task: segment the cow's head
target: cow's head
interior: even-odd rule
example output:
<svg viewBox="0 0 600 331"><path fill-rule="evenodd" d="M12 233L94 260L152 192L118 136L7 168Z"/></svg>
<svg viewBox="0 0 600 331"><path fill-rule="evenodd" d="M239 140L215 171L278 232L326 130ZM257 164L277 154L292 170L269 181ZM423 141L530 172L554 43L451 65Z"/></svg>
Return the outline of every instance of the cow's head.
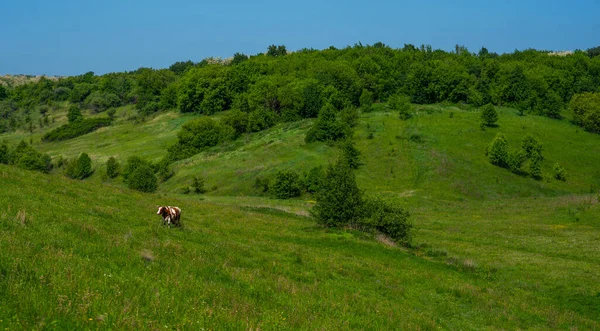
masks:
<svg viewBox="0 0 600 331"><path fill-rule="evenodd" d="M163 215L167 213L166 207L162 206L161 206L159 207L158 208L157 215Z"/></svg>

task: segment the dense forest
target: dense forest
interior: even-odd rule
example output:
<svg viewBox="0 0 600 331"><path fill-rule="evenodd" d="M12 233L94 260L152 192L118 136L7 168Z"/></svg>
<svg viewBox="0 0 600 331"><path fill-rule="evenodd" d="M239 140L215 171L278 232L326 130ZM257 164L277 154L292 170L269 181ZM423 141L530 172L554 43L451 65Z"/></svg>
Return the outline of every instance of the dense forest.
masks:
<svg viewBox="0 0 600 331"><path fill-rule="evenodd" d="M331 48L323 50L304 49L291 53L287 52L285 46L270 46L266 53L250 56L239 53L226 60L207 58L195 64L191 61L175 63L166 69L141 68L132 72L114 73L97 76L92 72L81 75L53 80L42 78L38 82L16 86L0 86L0 133L21 128L32 130L47 123L48 111L61 102L67 101L96 113L127 104L134 104L141 114L149 115L162 110L172 109L209 115L226 109L236 109L249 114L249 120L257 122L249 126L250 130L258 130L278 121L291 121L301 118L316 117L324 104L329 103L338 110L371 102L385 101L396 93L409 96L412 103L423 104L445 102L464 103L478 107L488 103L518 108L521 112L560 118L562 109L573 108L577 120L590 131L598 131L597 115L589 116L589 112L597 113L597 94L600 89L600 60L598 47L565 55L558 55L546 51L528 50L499 55L483 48L476 54L458 45L454 52L433 49L429 46L406 45L400 49L393 49L381 43L366 46L359 44L341 49Z"/></svg>

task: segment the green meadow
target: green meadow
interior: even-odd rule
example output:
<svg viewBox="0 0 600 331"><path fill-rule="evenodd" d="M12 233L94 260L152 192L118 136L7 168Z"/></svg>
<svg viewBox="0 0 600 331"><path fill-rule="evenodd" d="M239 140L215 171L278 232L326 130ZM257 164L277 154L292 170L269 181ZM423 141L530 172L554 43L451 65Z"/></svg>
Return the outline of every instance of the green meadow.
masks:
<svg viewBox="0 0 600 331"><path fill-rule="evenodd" d="M172 165L175 175L159 185L157 193L147 194L127 189L121 180L103 179L105 161L112 155L122 162L133 155L157 162L176 141L180 126L197 116L169 112L139 120L133 107L119 107L114 125L68 141L41 143L42 134L66 122L66 109L58 110L55 123L31 135L23 132L0 135L0 139L15 145L19 140L33 141L33 147L54 157L72 158L83 152L90 154L96 173L84 181L67 179L58 168L46 175L0 164L0 328L5 329L65 330L82 329L263 329L270 330L293 329L600 329L600 166L600 135L585 132L568 121L528 115L522 116L513 108L499 108L498 126L480 130L478 110L454 105L414 106L413 118L403 121L384 104L374 104L374 112L362 113L353 135L363 164L356 172L358 186L368 194L379 194L408 208L415 231L411 248L399 246L384 236L347 229L327 229L317 226L309 211L314 202L310 195L281 201L253 186L257 178L272 178L279 169L300 172L335 161L338 148L322 143L304 143L304 137L313 120L284 123L216 146ZM528 132L543 143L542 178L538 180L491 165L484 152L498 131L505 134L511 148L518 148ZM183 229L163 227L155 208L159 205L181 206ZM207 194L182 194L195 175L204 177ZM551 167L558 162L566 169L566 182L554 179Z"/></svg>

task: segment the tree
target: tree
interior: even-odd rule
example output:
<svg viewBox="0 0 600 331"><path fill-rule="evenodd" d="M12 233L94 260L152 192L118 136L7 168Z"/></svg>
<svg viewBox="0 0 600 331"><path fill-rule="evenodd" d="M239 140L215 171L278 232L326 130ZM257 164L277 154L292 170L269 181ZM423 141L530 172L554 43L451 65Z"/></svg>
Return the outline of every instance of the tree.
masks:
<svg viewBox="0 0 600 331"><path fill-rule="evenodd" d="M82 153L79 157L71 162L66 170L66 175L71 178L76 179L84 179L88 177L93 173L92 168L92 163L87 153Z"/></svg>
<svg viewBox="0 0 600 331"><path fill-rule="evenodd" d="M399 115L398 115L401 120L408 120L412 115L412 107L410 103L410 97L400 94L394 94L389 98L388 103L389 106L392 111L397 111Z"/></svg>
<svg viewBox="0 0 600 331"><path fill-rule="evenodd" d="M359 222L361 217L361 210L363 202L362 193L357 186L354 172L346 162L339 160L333 165L329 165L324 178L316 195L316 203L311 211L312 216L316 219L317 223L327 227L338 227L350 224L355 224Z"/></svg>
<svg viewBox="0 0 600 331"><path fill-rule="evenodd" d="M316 120L307 133L305 139L306 142L321 141L336 141L344 138L348 135L347 132L348 129L346 125L339 120L336 115L336 111L331 104L325 104L321 110Z"/></svg>
<svg viewBox="0 0 600 331"><path fill-rule="evenodd" d="M127 182L129 188L132 189L143 192L152 192L156 191L158 184L158 179L149 165L143 164L134 170L130 175Z"/></svg>
<svg viewBox="0 0 600 331"><path fill-rule="evenodd" d="M530 175L535 179L539 179L542 177L541 166L542 158L540 154L538 152L534 151L532 154L530 162Z"/></svg>
<svg viewBox="0 0 600 331"><path fill-rule="evenodd" d="M118 161L113 157L112 156L107 160L106 165L106 173L108 178L116 178L120 173L120 165Z"/></svg>
<svg viewBox="0 0 600 331"><path fill-rule="evenodd" d="M347 162L351 169L357 169L362 164L360 161L360 157L361 153L355 146L355 142L351 139L347 139L340 144L340 153L341 159L345 162Z"/></svg>
<svg viewBox="0 0 600 331"><path fill-rule="evenodd" d="M275 195L279 199L288 199L294 197L300 196L301 192L300 178L298 174L292 170L287 171L278 171L272 186L271 189Z"/></svg>
<svg viewBox="0 0 600 331"><path fill-rule="evenodd" d="M249 59L250 58L246 55L242 53L236 52L233 57L231 61L231 65L235 65L245 61Z"/></svg>
<svg viewBox="0 0 600 331"><path fill-rule="evenodd" d="M0 164L8 164L10 160L10 157L8 145L3 141L4 142L0 143Z"/></svg>
<svg viewBox="0 0 600 331"><path fill-rule="evenodd" d="M373 98L373 93L366 89L363 89L359 99L360 105L364 112L369 112L372 110Z"/></svg>
<svg viewBox="0 0 600 331"><path fill-rule="evenodd" d="M318 166L311 168L305 176L304 181L305 188L308 193L316 193L319 189L324 178L325 172L323 166Z"/></svg>
<svg viewBox="0 0 600 331"><path fill-rule="evenodd" d="M498 119L498 114L492 104L488 103L488 104L482 107L481 117L481 121L483 125L490 127L494 126Z"/></svg>
<svg viewBox="0 0 600 331"><path fill-rule="evenodd" d="M502 167L507 167L508 155L508 143L503 133L499 132L495 137L490 145L488 149L488 156L490 163Z"/></svg>
<svg viewBox="0 0 600 331"><path fill-rule="evenodd" d="M70 124L77 121L83 119L83 116L79 107L75 105L71 105L68 111L67 117Z"/></svg>
<svg viewBox="0 0 600 331"><path fill-rule="evenodd" d="M192 185L190 185L194 188L194 192L198 194L202 194L206 192L205 187L204 189L205 182L204 178L201 176L194 176L192 181Z"/></svg>
<svg viewBox="0 0 600 331"><path fill-rule="evenodd" d="M542 155L542 151L543 147L539 140L530 134L527 134L523 140L521 146L527 158L531 158L534 153L538 153L539 156L543 158Z"/></svg>
<svg viewBox="0 0 600 331"><path fill-rule="evenodd" d="M275 46L277 45L270 45L268 48L267 52L267 56L279 57L280 56L285 56L287 53L286 47L283 45Z"/></svg>
<svg viewBox="0 0 600 331"><path fill-rule="evenodd" d="M566 180L565 171L563 167L558 163L555 163L553 166L553 170L554 178L558 180L564 181Z"/></svg>

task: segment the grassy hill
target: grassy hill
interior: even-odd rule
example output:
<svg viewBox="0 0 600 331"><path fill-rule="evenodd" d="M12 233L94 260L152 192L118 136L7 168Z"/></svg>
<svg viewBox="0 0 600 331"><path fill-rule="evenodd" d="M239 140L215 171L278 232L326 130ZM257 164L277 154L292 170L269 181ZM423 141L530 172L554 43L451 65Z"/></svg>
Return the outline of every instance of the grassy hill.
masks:
<svg viewBox="0 0 600 331"><path fill-rule="evenodd" d="M600 327L600 251L598 247L600 207L595 193L600 186L600 136L582 131L568 122L533 116L520 117L515 109L501 108L498 127L479 130L479 112L452 106L418 106L414 118L401 122L380 103L374 112L363 114L354 134L365 164L356 172L359 186L369 193L381 193L408 207L417 230L413 249L394 248L384 239L347 229L325 231L307 217L312 197L289 200L273 200L252 186L256 178L273 176L277 170L292 169L301 172L336 159L337 148L324 144L303 142L310 120L278 125L269 130L244 136L174 164L175 176L161 184L157 194L143 194L125 189L119 181L100 184L103 162L112 155L123 161L132 154L158 161L176 138L177 129L194 116L165 113L140 123L127 120L132 109L119 109L117 124L68 141L52 143L38 143L44 131L33 134L34 147L46 153L71 157L86 151L96 163L97 173L86 181L71 181L58 173L43 175L0 165L0 207L0 320L0 327L33 329L116 328L231 328L392 329L571 328L592 329ZM514 149L528 132L538 137L544 146L543 180L536 180L490 165L484 151L497 132L503 132ZM154 207L164 204L177 205L183 208L184 230L162 228ZM211 191L203 196L178 193L196 175L202 175ZM550 175L552 165L558 161L567 170L567 181L557 181ZM15 133L0 137L13 143L30 135ZM55 126L66 120L58 116Z"/></svg>

